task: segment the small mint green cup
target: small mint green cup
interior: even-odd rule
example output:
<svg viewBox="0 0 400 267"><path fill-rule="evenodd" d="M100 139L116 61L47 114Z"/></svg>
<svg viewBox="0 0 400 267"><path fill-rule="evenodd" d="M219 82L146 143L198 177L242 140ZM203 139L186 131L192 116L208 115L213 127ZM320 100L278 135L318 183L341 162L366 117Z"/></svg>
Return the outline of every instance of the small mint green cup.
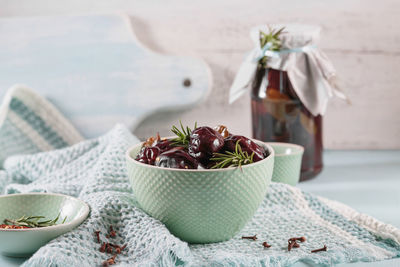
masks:
<svg viewBox="0 0 400 267"><path fill-rule="evenodd" d="M145 212L164 223L171 233L181 239L190 243L210 243L228 240L241 230L248 221L254 214L266 195L271 180L274 163L274 151L268 144L255 141L269 151L269 157L255 163L238 168L214 169L203 169L189 170L166 168L144 164L134 160L140 149L142 144L135 145L126 152L128 176L138 202Z"/></svg>
<svg viewBox="0 0 400 267"><path fill-rule="evenodd" d="M304 152L304 148L299 145L288 143L271 142L267 143L272 147L275 152L275 157L274 168L272 177L272 181L284 183L295 186L299 182L301 169L302 157Z"/></svg>

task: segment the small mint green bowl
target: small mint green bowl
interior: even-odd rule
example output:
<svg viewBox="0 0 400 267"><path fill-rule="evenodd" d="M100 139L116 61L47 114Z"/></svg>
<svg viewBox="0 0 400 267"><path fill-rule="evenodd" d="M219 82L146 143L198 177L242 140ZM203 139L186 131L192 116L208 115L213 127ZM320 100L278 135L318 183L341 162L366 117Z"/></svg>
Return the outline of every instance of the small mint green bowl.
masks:
<svg viewBox="0 0 400 267"><path fill-rule="evenodd" d="M242 229L248 220L252 217L266 195L271 180L274 163L274 151L268 144L255 141L269 151L269 157L255 163L238 168L214 169L203 169L189 170L166 168L144 164L134 160L143 144L139 144L129 149L126 154L127 162L128 176L135 195L143 210L153 217L164 223L171 233L181 239L190 243L210 243L228 240Z"/></svg>
<svg viewBox="0 0 400 267"><path fill-rule="evenodd" d="M275 157L274 168L272 177L272 181L284 183L295 186L299 182L300 176L301 166L304 149L302 146L294 144L288 143L271 142L267 143L272 147L275 152Z"/></svg>
<svg viewBox="0 0 400 267"><path fill-rule="evenodd" d="M55 219L60 212L60 224L66 216L65 223L47 227L20 229L4 229L0 228L0 251L3 255L17 257L22 257L29 256L52 239L73 229L82 223L87 217L89 213L89 206L81 200L66 195L47 193L30 193L26 194L13 194L0 196L0 225L6 219L17 219L23 216L45 216L46 219Z"/></svg>

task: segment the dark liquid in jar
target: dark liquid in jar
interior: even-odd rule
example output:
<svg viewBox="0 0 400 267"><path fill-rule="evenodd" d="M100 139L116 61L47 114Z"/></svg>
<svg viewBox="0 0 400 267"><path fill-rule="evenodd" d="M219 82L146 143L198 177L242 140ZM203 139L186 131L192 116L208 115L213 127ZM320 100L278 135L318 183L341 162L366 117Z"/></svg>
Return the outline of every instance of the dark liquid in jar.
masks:
<svg viewBox="0 0 400 267"><path fill-rule="evenodd" d="M252 88L251 97L253 137L256 139L268 142L282 142L298 144L305 148L302 162L300 182L316 176L323 168L322 156L323 147L322 142L322 116L314 116L307 110L298 98L293 89L286 72L272 69L268 69L268 74L265 69L260 67L257 72ZM268 75L268 86L265 87L262 82L264 75Z"/></svg>

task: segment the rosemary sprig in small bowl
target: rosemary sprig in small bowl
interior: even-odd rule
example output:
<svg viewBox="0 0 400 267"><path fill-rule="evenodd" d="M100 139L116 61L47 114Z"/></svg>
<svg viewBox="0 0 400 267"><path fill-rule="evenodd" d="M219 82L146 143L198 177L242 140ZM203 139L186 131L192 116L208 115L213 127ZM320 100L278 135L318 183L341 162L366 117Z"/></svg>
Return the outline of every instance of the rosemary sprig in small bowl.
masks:
<svg viewBox="0 0 400 267"><path fill-rule="evenodd" d="M57 216L55 219L51 220L44 220L46 216L27 216L23 215L23 216L17 219L7 219L9 218L4 219L4 225L16 226L20 226L30 228L35 228L52 226L57 225L57 223L60 217L60 213L59 212ZM65 216L63 220L60 224L64 224L67 218L67 216ZM5 227L1 227L6 229L8 229Z"/></svg>
<svg viewBox="0 0 400 267"><path fill-rule="evenodd" d="M47 193L29 193L25 194L16 194L0 196L0 224L5 227L0 227L0 240L7 240L7 242L0 242L0 253L5 255L19 257L29 255L33 253L52 239L69 231L81 224L87 217L89 213L89 206L81 200L66 195Z"/></svg>

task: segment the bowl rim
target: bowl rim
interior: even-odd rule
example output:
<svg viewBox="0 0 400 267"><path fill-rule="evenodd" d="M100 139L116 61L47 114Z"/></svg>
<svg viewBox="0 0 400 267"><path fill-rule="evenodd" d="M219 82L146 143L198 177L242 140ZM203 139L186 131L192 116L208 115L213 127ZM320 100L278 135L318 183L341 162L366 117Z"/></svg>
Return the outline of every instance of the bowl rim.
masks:
<svg viewBox="0 0 400 267"><path fill-rule="evenodd" d="M9 197L11 198L15 197L30 196L40 195L64 197L65 198L69 198L79 202L83 205L84 209L83 213L82 215L67 223L59 224L51 226L33 228L13 229L8 229L0 228L0 233L1 231L16 232L39 231L48 231L49 229L54 230L61 229L70 226L72 226L79 222L82 222L88 217L90 209L89 205L85 202L75 197L74 197L67 195L55 193L33 192L29 193L19 193L3 195L0 196L0 199Z"/></svg>
<svg viewBox="0 0 400 267"><path fill-rule="evenodd" d="M295 150L294 152L289 154L279 153L275 153L275 157L280 156L287 156L303 154L304 152L304 148L303 146L291 143L279 142L267 142L267 144L268 144L273 148L274 146L279 147L289 147L296 148L296 152Z"/></svg>
<svg viewBox="0 0 400 267"><path fill-rule="evenodd" d="M132 151L133 150L139 146L143 146L141 145L145 142L140 142L128 148L128 149L125 154L127 160L137 165L152 168L159 170L171 171L190 172L203 172L205 173L210 172L233 171L239 168L236 167L232 167L217 169L185 169L169 168L156 166L147 164L137 161L130 155ZM275 157L275 153L273 149L268 143L260 141L261 140L251 139L253 141L264 146L268 149L269 155L265 158L261 160L251 164L241 166L241 169L246 169L263 163L268 160L272 159ZM172 138L170 137L165 137L168 138Z"/></svg>

